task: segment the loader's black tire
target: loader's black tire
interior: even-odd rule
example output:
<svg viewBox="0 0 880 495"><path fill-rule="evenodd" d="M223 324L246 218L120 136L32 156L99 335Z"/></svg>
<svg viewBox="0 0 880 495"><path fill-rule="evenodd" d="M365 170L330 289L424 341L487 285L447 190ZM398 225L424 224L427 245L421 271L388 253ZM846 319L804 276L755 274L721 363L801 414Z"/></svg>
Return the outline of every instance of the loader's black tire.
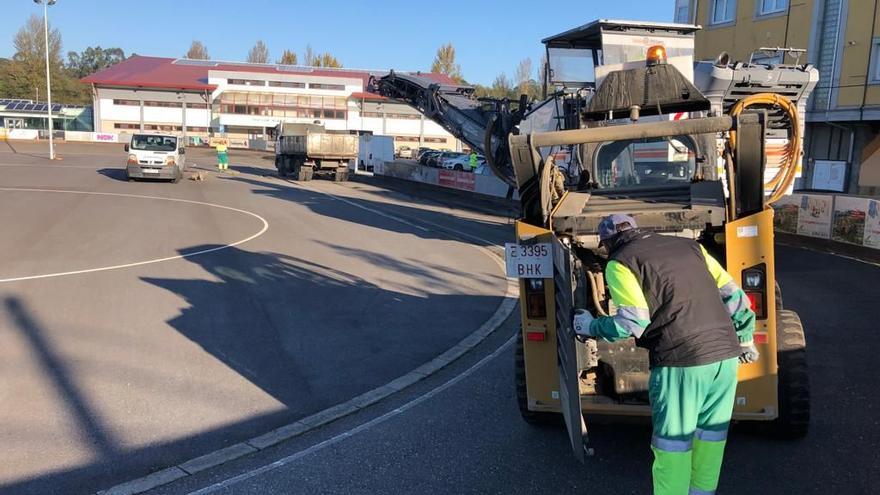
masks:
<svg viewBox="0 0 880 495"><path fill-rule="evenodd" d="M514 376L516 395L518 406L521 416L526 423L533 425L555 425L560 423L561 414L536 411L532 411L528 409L528 398L526 386L524 351L522 336L518 336L516 342L514 360Z"/></svg>
<svg viewBox="0 0 880 495"><path fill-rule="evenodd" d="M810 418L810 391L805 337L802 324L796 312L783 310L777 312L777 341L779 417L773 421L772 429L776 436L786 439L795 439L804 437L808 433Z"/></svg>

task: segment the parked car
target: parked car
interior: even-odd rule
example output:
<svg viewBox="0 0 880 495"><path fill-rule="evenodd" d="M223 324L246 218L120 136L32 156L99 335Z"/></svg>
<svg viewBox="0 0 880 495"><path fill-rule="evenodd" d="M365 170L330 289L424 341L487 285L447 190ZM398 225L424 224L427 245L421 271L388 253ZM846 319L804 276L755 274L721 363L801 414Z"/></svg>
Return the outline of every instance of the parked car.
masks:
<svg viewBox="0 0 880 495"><path fill-rule="evenodd" d="M470 154L459 154L459 155L448 158L442 162L442 168L452 170L471 171L470 160ZM477 155L477 168L485 163L485 157L481 155Z"/></svg>
<svg viewBox="0 0 880 495"><path fill-rule="evenodd" d="M423 154L429 151L433 151L433 148L427 147L422 146L417 149L413 157L414 159L419 160Z"/></svg>
<svg viewBox="0 0 880 495"><path fill-rule="evenodd" d="M450 159L458 157L463 154L456 152L448 151L444 151L440 153L429 158L428 162L428 166L440 168L444 168L444 162Z"/></svg>
<svg viewBox="0 0 880 495"><path fill-rule="evenodd" d="M435 150L428 150L420 155L419 159L419 165L426 166L432 166L428 160L431 160L442 152Z"/></svg>
<svg viewBox="0 0 880 495"><path fill-rule="evenodd" d="M397 151L397 157L399 158L410 159L414 158L414 150L408 146L401 146Z"/></svg>
<svg viewBox="0 0 880 495"><path fill-rule="evenodd" d="M185 148L175 135L134 134L124 149L127 154L126 169L126 177L129 181L136 179L167 179L177 183L182 178L185 168Z"/></svg>

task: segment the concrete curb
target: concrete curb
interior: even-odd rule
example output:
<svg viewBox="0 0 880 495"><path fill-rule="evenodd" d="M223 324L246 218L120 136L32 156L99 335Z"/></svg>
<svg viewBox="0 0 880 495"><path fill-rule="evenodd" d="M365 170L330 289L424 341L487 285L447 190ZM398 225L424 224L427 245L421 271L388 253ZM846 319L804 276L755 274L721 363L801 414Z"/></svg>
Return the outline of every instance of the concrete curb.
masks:
<svg viewBox="0 0 880 495"><path fill-rule="evenodd" d="M481 343L501 326L513 312L518 302L518 283L507 278L506 290L501 302L491 317L474 332L451 348L419 367L383 385L342 403L242 442L229 446L139 478L99 491L97 495L132 495L144 492L273 446L316 429L368 407L422 380L444 368ZM500 266L503 271L504 267L499 255L485 247L475 246Z"/></svg>

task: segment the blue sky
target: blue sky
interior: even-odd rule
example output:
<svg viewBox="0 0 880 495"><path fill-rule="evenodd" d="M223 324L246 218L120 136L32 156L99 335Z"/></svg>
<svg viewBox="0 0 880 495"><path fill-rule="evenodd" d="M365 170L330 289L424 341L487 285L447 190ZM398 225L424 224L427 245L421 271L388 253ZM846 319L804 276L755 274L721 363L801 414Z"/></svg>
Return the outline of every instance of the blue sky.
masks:
<svg viewBox="0 0 880 495"><path fill-rule="evenodd" d="M376 69L427 70L439 45L448 42L454 43L464 77L470 82L488 84L502 71L512 76L519 60L530 57L536 67L542 53L540 39L598 18L672 21L674 0L588 0L568 4L551 15L547 10L558 3L539 1L477 1L449 0L434 2L389 0L355 1L321 0L316 1L204 0L59 0L50 10L49 21L62 32L64 51L79 51L88 46L121 47L127 53L175 57L183 56L194 38L207 44L211 58L221 60L244 60L250 48L258 38L267 43L273 61L288 47L300 55L308 43L317 51L330 51L347 67ZM13 55L12 38L31 13L42 14L42 8L29 0L0 0L0 57Z"/></svg>

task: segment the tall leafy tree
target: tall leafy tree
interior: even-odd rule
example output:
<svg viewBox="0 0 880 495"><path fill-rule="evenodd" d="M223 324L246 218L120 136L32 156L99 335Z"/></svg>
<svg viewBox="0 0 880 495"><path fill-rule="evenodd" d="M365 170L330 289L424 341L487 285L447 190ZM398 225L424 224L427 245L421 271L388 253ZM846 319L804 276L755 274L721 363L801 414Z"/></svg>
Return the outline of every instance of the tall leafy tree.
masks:
<svg viewBox="0 0 880 495"><path fill-rule="evenodd" d="M342 64L334 56L329 53L325 52L320 55L319 60L319 64L315 65L321 67L336 68L341 68Z"/></svg>
<svg viewBox="0 0 880 495"><path fill-rule="evenodd" d="M297 65L298 61L298 58L296 53L288 49L285 49L281 57L277 62L278 64L291 65Z"/></svg>
<svg viewBox="0 0 880 495"><path fill-rule="evenodd" d="M502 72L494 80L490 89L491 96L498 98L513 98L515 91L512 83L506 74Z"/></svg>
<svg viewBox="0 0 880 495"><path fill-rule="evenodd" d="M328 52L320 53L316 52L310 45L307 45L303 56L305 65L316 67L320 67L341 68L342 66L341 62L339 62L337 58Z"/></svg>
<svg viewBox="0 0 880 495"><path fill-rule="evenodd" d="M527 58L520 61L515 72L516 83L519 94L529 94L529 86L531 81L532 63L531 58Z"/></svg>
<svg viewBox="0 0 880 495"><path fill-rule="evenodd" d="M210 59L207 47L201 41L193 40L189 49L185 55L185 58L189 59L202 60L206 60Z"/></svg>
<svg viewBox="0 0 880 495"><path fill-rule="evenodd" d="M268 63L269 59L269 51L266 45L262 40L258 40L254 46L250 50L247 58L247 62L252 63Z"/></svg>
<svg viewBox="0 0 880 495"><path fill-rule="evenodd" d="M89 47L79 53L70 51L67 55L68 59L66 66L69 75L76 78L83 78L98 71L124 61L126 57L124 51L120 48L113 48L103 49L99 46L94 47Z"/></svg>
<svg viewBox="0 0 880 495"><path fill-rule="evenodd" d="M437 51L431 67L431 72L440 73L444 74L459 82L463 81L461 73L460 65L456 63L455 57L456 57L455 49L451 42L440 47Z"/></svg>
<svg viewBox="0 0 880 495"><path fill-rule="evenodd" d="M6 97L45 100L47 94L46 89L46 70L44 29L42 17L32 15L16 34L13 40L13 45L15 52L10 63L6 64L2 77ZM61 83L64 76L63 70L61 34L57 29L50 26L49 35L49 68L54 83Z"/></svg>

